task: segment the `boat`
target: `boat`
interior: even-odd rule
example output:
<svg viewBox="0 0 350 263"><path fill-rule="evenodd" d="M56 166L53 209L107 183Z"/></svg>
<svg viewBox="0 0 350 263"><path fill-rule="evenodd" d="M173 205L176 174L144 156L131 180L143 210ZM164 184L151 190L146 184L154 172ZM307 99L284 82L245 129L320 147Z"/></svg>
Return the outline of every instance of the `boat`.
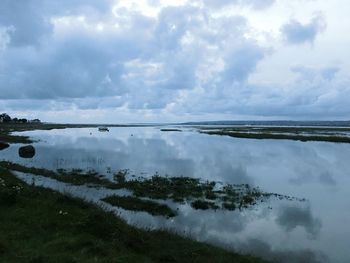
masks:
<svg viewBox="0 0 350 263"><path fill-rule="evenodd" d="M100 126L102 127L98 127L98 131L103 132L109 132L109 131L108 127Z"/></svg>

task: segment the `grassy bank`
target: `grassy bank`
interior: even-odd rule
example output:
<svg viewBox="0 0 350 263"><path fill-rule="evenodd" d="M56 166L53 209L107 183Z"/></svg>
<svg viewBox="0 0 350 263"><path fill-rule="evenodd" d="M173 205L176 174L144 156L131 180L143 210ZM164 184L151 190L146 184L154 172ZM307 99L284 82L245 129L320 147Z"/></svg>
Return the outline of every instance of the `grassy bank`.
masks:
<svg viewBox="0 0 350 263"><path fill-rule="evenodd" d="M13 176L9 171L0 168L0 262L114 262L258 262L265 262L249 256L243 256L201 243L187 239L162 231L152 231L140 230L128 225L122 220L112 214L108 213L93 205L74 198L68 197L47 189L39 188L24 184Z"/></svg>
<svg viewBox="0 0 350 263"><path fill-rule="evenodd" d="M24 143L28 144L34 142L27 136L23 136L13 135L10 133L15 132L27 131L36 130L50 130L55 129L74 128L85 127L85 125L81 125L61 124L55 124L33 123L0 123L0 142L15 143Z"/></svg>

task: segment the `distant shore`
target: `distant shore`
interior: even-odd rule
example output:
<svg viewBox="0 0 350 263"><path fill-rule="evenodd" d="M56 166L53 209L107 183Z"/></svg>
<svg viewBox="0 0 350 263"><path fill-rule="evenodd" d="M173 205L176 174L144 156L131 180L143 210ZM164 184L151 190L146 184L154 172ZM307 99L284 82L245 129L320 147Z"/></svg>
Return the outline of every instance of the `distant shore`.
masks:
<svg viewBox="0 0 350 263"><path fill-rule="evenodd" d="M350 127L330 126L265 126L257 125L253 126L237 125L213 125L209 124L195 125L191 123L181 124L171 125L171 128L160 128L161 131L181 131L181 127L192 128L201 133L212 135L227 136L245 139L275 139L305 141L319 141L339 143L350 143ZM0 142L5 143L25 143L29 144L34 142L28 136L20 135L14 135L11 133L16 132L36 130L47 130L73 128L97 128L102 125L96 124L65 124L43 123L0 123ZM164 127L164 125L158 124L107 124L106 127ZM335 122L339 124L341 122Z"/></svg>

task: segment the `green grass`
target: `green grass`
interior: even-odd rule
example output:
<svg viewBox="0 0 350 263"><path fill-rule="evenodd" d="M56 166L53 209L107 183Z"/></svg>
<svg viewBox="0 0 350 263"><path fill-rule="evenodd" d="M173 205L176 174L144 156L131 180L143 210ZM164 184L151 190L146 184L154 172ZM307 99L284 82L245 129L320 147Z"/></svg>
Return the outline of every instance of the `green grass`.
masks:
<svg viewBox="0 0 350 263"><path fill-rule="evenodd" d="M96 206L75 198L69 197L47 189L27 185L17 179L8 171L0 169L0 223L0 262L12 263L43 262L47 263L84 262L104 262L109 263L120 262L214 262L260 263L265 261L249 256L244 256L202 243L197 242L163 231L150 231L137 229L127 224L122 220L111 213L106 212Z"/></svg>
<svg viewBox="0 0 350 263"><path fill-rule="evenodd" d="M166 205L164 204L160 204L156 202L149 200L145 200L141 199L131 196L122 196L112 195L114 196L110 196L103 199L102 200L114 206L120 207L127 210L136 211L143 211L147 212L152 215L157 216L159 215L168 217L172 217L176 216L176 212L174 211Z"/></svg>

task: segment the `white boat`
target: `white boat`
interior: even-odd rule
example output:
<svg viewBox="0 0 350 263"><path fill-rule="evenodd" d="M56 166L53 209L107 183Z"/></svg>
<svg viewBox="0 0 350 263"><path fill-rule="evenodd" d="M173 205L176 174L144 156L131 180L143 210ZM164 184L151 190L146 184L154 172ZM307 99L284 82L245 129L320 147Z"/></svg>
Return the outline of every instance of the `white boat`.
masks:
<svg viewBox="0 0 350 263"><path fill-rule="evenodd" d="M102 127L98 127L98 130L101 132L109 132L109 131L108 127L100 126Z"/></svg>

